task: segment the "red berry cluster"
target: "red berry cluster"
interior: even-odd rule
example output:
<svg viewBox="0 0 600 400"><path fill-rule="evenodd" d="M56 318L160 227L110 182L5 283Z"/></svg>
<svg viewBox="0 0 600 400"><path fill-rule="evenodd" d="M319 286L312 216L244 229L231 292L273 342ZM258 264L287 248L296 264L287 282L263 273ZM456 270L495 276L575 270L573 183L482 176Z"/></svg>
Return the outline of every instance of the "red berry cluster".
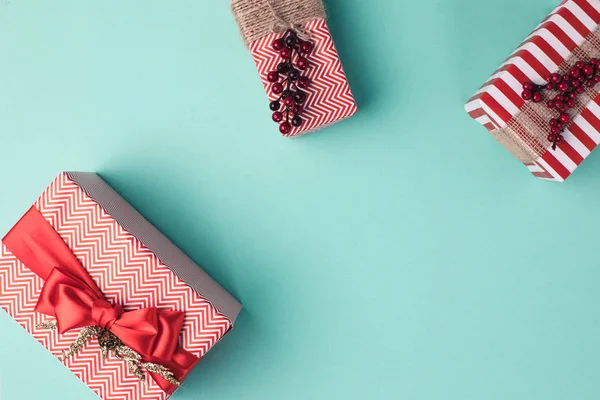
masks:
<svg viewBox="0 0 600 400"><path fill-rule="evenodd" d="M312 52L314 46L311 42L300 39L294 30L288 30L282 37L273 41L272 48L279 53L284 60L278 64L276 71L270 71L267 75L267 80L272 83L271 89L274 94L279 95L278 99L271 102L270 107L273 121L280 124L279 129L282 134L288 134L293 127L300 127L303 122L301 115L303 111L303 105L306 101L307 95L302 89L308 88L311 82L309 78L302 75L300 71L304 71L310 66L306 56Z"/></svg>
<svg viewBox="0 0 600 400"><path fill-rule="evenodd" d="M568 72L563 75L556 73L550 75L549 82L544 85L537 85L531 82L524 82L523 87L522 98L537 103L541 102L543 98L541 91L545 89L548 91L558 91L558 94L549 96L547 103L548 108L556 110L559 114L558 118L551 119L549 123L549 134L547 138L553 144L551 148L556 149L556 145L564 142L563 133L566 125L570 122L572 118L568 111L576 106L577 97L585 91L585 87L591 88L600 82L600 63L598 59L592 59L587 63L579 60Z"/></svg>

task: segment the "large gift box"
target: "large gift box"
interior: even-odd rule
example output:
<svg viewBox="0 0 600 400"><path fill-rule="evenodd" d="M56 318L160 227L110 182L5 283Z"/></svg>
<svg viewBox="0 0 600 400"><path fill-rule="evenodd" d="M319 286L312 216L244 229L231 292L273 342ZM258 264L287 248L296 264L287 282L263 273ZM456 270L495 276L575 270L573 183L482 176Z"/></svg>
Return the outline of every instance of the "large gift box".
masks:
<svg viewBox="0 0 600 400"><path fill-rule="evenodd" d="M100 397L107 400L164 400L172 394L198 362L232 327L241 307L238 302L146 220L95 173L61 173L1 242L0 249L0 306Z"/></svg>
<svg viewBox="0 0 600 400"><path fill-rule="evenodd" d="M554 181L565 181L600 142L600 77L600 30L600 0L568 0L562 2L525 40L466 104L466 110L472 117L487 128L495 139L503 145L537 177Z"/></svg>
<svg viewBox="0 0 600 400"><path fill-rule="evenodd" d="M270 102L265 102L265 106L269 104L274 121L279 124L281 134L286 137L298 136L318 130L351 116L357 112L357 107L326 21L325 11L321 0L231 0L231 8L255 63Z"/></svg>

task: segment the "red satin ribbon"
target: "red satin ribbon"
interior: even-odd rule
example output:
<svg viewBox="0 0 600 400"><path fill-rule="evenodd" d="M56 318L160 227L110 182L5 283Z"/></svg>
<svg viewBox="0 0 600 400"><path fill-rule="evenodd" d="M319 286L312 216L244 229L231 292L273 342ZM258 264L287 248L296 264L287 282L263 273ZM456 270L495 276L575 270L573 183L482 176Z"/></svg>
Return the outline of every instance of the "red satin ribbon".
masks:
<svg viewBox="0 0 600 400"><path fill-rule="evenodd" d="M180 347L178 341L184 318L184 312L164 310L152 307L131 311L124 311L120 305L113 305L106 301L100 290L76 257L54 229L36 208L32 207L4 238L3 243L25 266L42 278L45 282L36 306L35 311L54 317L57 322L59 334L69 330L98 325L110 331L123 341L123 343L142 355L144 361L163 365L172 371L177 379L182 381L199 360L196 356ZM155 373L150 375L165 392L170 393L177 388Z"/></svg>

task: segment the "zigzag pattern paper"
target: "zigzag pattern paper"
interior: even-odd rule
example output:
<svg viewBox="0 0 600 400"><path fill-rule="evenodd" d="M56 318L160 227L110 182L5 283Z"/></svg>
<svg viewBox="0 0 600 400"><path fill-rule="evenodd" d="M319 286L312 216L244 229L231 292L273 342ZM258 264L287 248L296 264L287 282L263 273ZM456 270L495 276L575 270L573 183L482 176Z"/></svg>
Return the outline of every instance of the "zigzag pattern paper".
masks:
<svg viewBox="0 0 600 400"><path fill-rule="evenodd" d="M109 301L124 305L126 310L152 306L185 312L186 316L179 343L186 349L201 358L219 341L232 326L231 322L210 304L182 281L136 238L125 230L76 184L68 178L66 174L61 174L46 190L34 205L69 246ZM57 355L77 338L77 331L61 335L35 326L48 318L33 311L43 284L42 280L29 270L2 245L0 249L0 306L52 353ZM65 361L65 365L104 400L164 400L168 396L147 376L143 383L130 373L125 363L111 356L103 362L98 344L92 341L84 349L71 358Z"/></svg>
<svg viewBox="0 0 600 400"><path fill-rule="evenodd" d="M351 91L331 35L325 20L318 19L303 25L304 29L311 32L311 41L314 45L314 49L308 58L311 65L305 74L312 80L311 86L306 90L308 96L302 116L304 122L301 127L293 128L290 133L284 136L299 136L325 127L353 115L357 112L357 107ZM269 71L276 70L277 65L281 60L280 55L271 48L271 43L281 35L275 34L270 34L251 43L249 47L270 101L275 100L279 97L270 91L271 85L266 78Z"/></svg>

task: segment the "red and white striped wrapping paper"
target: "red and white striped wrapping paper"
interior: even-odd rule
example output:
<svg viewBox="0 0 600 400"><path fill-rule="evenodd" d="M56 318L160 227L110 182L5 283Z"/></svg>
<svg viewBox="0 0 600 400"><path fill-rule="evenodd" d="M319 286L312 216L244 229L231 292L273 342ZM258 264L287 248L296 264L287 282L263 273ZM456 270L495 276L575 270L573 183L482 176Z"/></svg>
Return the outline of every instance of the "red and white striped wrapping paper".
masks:
<svg viewBox="0 0 600 400"><path fill-rule="evenodd" d="M522 83L529 80L537 84L547 83L550 74L557 71L560 65L585 39L600 23L600 0L566 0L561 3L526 39L467 103L465 108L472 117L491 131L502 128L518 113L525 103L521 97ZM544 179L562 182L570 176L573 172L600 142L600 96L597 96L572 123L564 133L565 143L558 145L557 150L552 150L550 144L547 152L533 162L525 164L534 176Z"/></svg>
<svg viewBox="0 0 600 400"><path fill-rule="evenodd" d="M311 40L315 47L309 58L310 66L306 73L312 82L307 91L307 98L302 116L304 122L301 127L293 128L290 133L284 136L298 136L321 129L353 115L357 112L357 107L328 27L325 19L317 19L303 25L303 28L311 33ZM281 60L280 55L272 49L271 43L281 35L271 34L252 42L249 46L252 55L270 101L279 98L270 91L271 85L266 78L269 71L276 70L276 66Z"/></svg>
<svg viewBox="0 0 600 400"><path fill-rule="evenodd" d="M125 230L73 181L64 172L48 188L37 201L35 206L55 229L75 254L108 300L114 304L123 304L126 311L152 306L185 312L185 320L180 339L181 346L201 358L231 329L232 323L214 307L180 279L134 236ZM23 264L0 242L0 306L52 353L59 354L75 341L78 334L77 330L60 335L55 331L35 327L49 317L33 312L44 282ZM63 363L101 398L107 400L164 400L169 396L146 374L144 383L129 372L126 363L110 355L103 361L97 340L92 340L85 348Z"/></svg>

